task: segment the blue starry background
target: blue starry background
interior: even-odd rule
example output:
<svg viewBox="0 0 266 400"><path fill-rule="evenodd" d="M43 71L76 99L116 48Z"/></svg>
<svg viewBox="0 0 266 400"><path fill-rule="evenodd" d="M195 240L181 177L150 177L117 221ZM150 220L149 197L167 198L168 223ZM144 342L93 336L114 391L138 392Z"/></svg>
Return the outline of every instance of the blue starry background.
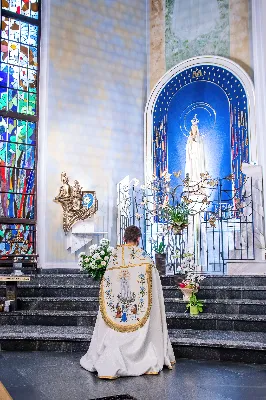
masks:
<svg viewBox="0 0 266 400"><path fill-rule="evenodd" d="M224 68L211 65L200 65L193 68L189 68L173 77L163 89L157 99L153 115L154 139L158 136L158 129L164 132L167 162L160 166L162 147L154 145L154 161L154 171L158 176L166 168L170 173L180 170L184 173L185 167L187 137L191 124L191 120L196 113L199 120L199 130L204 139L206 163L206 169L213 178L223 178L234 172L233 189L237 192L243 181L241 170L241 162L249 162L249 152L247 104L247 98L243 85L236 76ZM224 181L224 189L231 191L233 184L229 181Z"/></svg>

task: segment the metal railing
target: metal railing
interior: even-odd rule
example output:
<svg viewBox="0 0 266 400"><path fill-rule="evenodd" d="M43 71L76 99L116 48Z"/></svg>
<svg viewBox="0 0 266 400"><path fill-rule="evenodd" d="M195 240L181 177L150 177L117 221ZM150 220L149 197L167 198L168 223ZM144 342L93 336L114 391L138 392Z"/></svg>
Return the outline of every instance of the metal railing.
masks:
<svg viewBox="0 0 266 400"><path fill-rule="evenodd" d="M150 255L154 256L154 245L163 240L166 247L168 273L175 273L180 263L180 257L185 252L193 253L194 261L203 273L215 273L222 274L226 273L226 263L235 260L255 260L254 222L252 178L246 178L243 186L239 192L242 196L237 198L235 189L228 190L228 178L217 180L218 184L211 194L209 203L204 210L197 213L192 213L188 217L188 226L177 235L168 231L165 235L167 222L159 223L150 212L150 206L151 202L143 203L143 190L134 184L126 186L118 186L118 242L122 244L123 232L128 225L138 225L142 231L142 246ZM145 193L146 198L154 199L154 193ZM212 222L211 216L215 216Z"/></svg>

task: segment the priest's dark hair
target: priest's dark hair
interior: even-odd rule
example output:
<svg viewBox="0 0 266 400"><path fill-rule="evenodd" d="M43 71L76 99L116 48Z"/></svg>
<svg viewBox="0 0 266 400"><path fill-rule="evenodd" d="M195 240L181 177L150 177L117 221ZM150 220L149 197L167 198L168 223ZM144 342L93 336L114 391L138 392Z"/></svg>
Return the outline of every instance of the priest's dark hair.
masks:
<svg viewBox="0 0 266 400"><path fill-rule="evenodd" d="M131 242L136 243L141 236L142 236L140 228L136 226L133 225L126 228L124 234L124 240L126 243Z"/></svg>

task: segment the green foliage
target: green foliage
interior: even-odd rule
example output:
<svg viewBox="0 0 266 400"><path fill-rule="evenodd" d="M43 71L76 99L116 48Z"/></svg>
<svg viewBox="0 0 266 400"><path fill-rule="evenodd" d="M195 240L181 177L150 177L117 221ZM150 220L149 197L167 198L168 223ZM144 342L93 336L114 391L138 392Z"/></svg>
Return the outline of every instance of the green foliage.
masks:
<svg viewBox="0 0 266 400"><path fill-rule="evenodd" d="M190 298L189 302L186 306L187 310L188 309L191 307L197 307L197 308L199 312L203 312L203 309L204 305L201 301L200 302L197 298L196 294L194 293L193 292Z"/></svg>
<svg viewBox="0 0 266 400"><path fill-rule="evenodd" d="M168 216L168 219L171 224L176 225L187 224L188 222L189 209L185 203L180 203L175 206L168 206L166 212Z"/></svg>
<svg viewBox="0 0 266 400"><path fill-rule="evenodd" d="M159 254L164 254L165 252L165 244L162 242L161 241L159 245L154 245L154 251Z"/></svg>

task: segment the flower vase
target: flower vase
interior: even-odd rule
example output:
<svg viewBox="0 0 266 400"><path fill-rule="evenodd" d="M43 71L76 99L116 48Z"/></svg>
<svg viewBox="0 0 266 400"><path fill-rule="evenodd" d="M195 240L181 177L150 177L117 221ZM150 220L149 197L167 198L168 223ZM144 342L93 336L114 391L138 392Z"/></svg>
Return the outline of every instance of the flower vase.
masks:
<svg viewBox="0 0 266 400"><path fill-rule="evenodd" d="M198 307L196 306L190 306L190 315L198 315L199 313Z"/></svg>
<svg viewBox="0 0 266 400"><path fill-rule="evenodd" d="M164 252L163 254L159 253L155 253L155 261L156 267L158 271L160 276L165 275L166 269L166 255Z"/></svg>
<svg viewBox="0 0 266 400"><path fill-rule="evenodd" d="M181 225L173 225L172 228L174 234L177 235L181 235L183 231L188 225L189 224L183 223L179 224Z"/></svg>
<svg viewBox="0 0 266 400"><path fill-rule="evenodd" d="M186 288L180 288L180 289L183 294L183 300L185 301L189 301L191 296L193 293L197 293L198 291L198 289Z"/></svg>

